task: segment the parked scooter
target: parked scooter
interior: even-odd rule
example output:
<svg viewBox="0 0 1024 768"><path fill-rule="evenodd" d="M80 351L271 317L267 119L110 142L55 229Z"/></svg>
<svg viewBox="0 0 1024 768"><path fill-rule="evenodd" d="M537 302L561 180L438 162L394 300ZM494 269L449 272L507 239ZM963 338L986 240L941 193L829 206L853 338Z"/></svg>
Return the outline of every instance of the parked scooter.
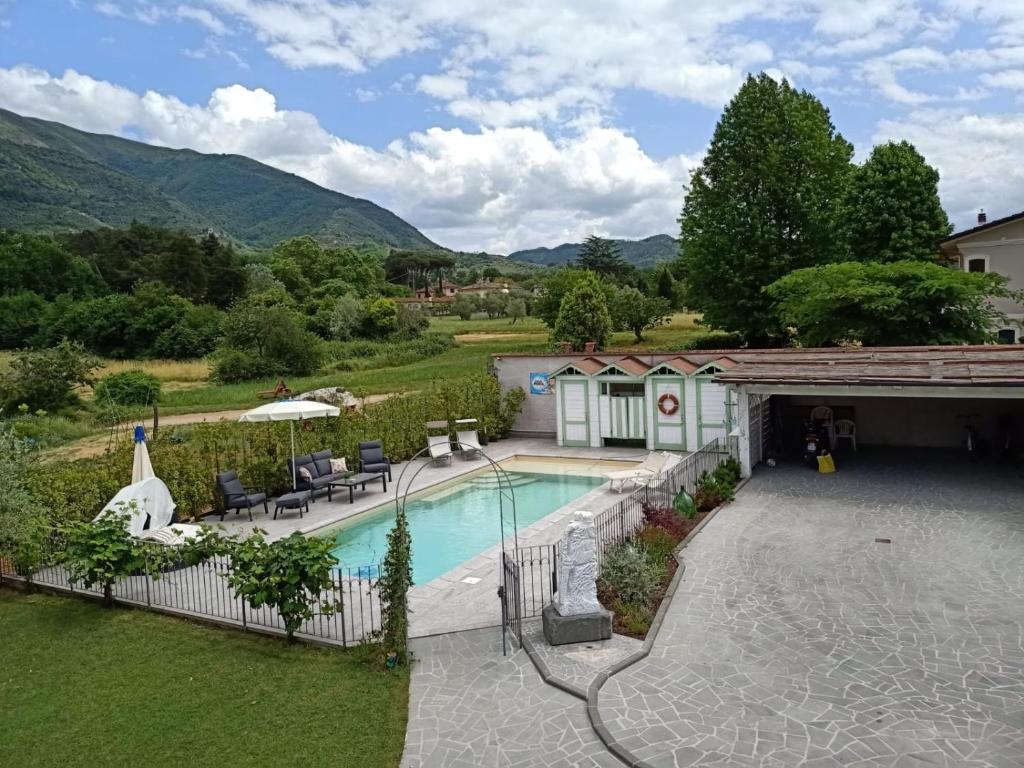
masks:
<svg viewBox="0 0 1024 768"><path fill-rule="evenodd" d="M809 467L818 470L818 456L829 450L828 433L824 424L812 420L804 421L803 456L804 461Z"/></svg>

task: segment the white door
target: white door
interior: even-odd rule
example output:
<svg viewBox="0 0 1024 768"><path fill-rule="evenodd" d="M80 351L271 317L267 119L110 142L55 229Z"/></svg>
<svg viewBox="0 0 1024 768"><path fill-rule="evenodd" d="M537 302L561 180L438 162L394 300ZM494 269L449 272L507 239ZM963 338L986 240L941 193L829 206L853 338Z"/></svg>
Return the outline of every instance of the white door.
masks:
<svg viewBox="0 0 1024 768"><path fill-rule="evenodd" d="M652 387L653 401L651 406L654 410L654 448L685 451L686 445L684 416L685 412L683 379L655 379Z"/></svg>
<svg viewBox="0 0 1024 768"><path fill-rule="evenodd" d="M588 400L588 382L584 380L573 380L559 379L558 384L561 400L563 446L588 446L590 441L590 430Z"/></svg>
<svg viewBox="0 0 1024 768"><path fill-rule="evenodd" d="M731 418L728 388L724 385L716 383L707 379L702 379L697 381L698 415L698 448L719 438L724 438L728 433L731 427Z"/></svg>

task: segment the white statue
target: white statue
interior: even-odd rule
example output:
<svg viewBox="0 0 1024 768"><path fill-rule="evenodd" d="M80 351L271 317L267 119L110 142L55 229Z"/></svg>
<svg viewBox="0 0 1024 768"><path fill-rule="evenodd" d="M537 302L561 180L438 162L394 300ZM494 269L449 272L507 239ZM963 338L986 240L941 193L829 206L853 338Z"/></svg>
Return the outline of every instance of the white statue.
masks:
<svg viewBox="0 0 1024 768"><path fill-rule="evenodd" d="M598 574L597 551L597 534L592 513L584 511L576 511L559 544L559 562L557 570L557 591L553 597L553 604L560 616L567 616L599 612L603 609L597 599L596 582Z"/></svg>

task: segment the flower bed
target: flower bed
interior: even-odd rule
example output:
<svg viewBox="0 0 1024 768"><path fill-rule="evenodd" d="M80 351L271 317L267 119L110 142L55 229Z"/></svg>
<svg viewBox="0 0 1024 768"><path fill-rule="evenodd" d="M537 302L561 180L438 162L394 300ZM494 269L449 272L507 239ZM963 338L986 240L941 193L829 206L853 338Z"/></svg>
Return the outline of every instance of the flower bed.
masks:
<svg viewBox="0 0 1024 768"><path fill-rule="evenodd" d="M710 511L731 500L740 476L740 467L734 459L728 459L710 473L702 473L692 497L682 491L676 496L671 506L643 505L644 525L624 542L608 550L604 555L598 586L598 597L603 605L614 612L614 629L617 633L638 638L645 637L678 566L674 553L678 546L700 523Z"/></svg>

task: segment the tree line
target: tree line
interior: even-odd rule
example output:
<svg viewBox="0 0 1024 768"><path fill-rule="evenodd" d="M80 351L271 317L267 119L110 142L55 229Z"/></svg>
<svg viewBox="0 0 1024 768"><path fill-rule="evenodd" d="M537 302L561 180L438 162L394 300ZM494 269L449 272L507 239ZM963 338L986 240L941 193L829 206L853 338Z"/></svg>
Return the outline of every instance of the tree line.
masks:
<svg viewBox="0 0 1024 768"><path fill-rule="evenodd" d="M610 242L591 237L574 268L560 270L548 279L537 312L552 330L552 340L581 349L588 340L603 345L612 329L631 328L639 342L643 331L662 321L671 307L682 306L701 314L704 326L721 333L705 337L715 346L931 345L992 342L1000 314L991 303L994 298L1024 299L1001 275L965 272L941 261L938 243L953 230L938 196L939 173L905 140L876 146L862 164L853 163L853 147L836 129L825 106L814 96L763 74L748 78L721 114L704 160L691 175L681 215L680 256L674 264L659 271L654 281L633 281L639 290L629 291L630 275Z"/></svg>

